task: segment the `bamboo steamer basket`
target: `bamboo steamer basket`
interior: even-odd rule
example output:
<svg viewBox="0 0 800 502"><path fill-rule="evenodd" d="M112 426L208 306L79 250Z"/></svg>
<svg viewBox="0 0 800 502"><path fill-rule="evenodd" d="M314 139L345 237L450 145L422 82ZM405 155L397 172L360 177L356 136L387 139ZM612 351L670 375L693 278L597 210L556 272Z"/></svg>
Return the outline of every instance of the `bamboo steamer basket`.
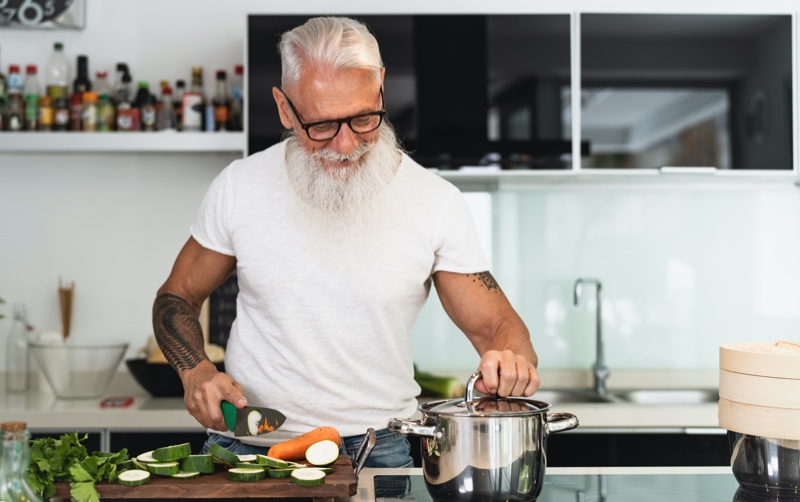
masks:
<svg viewBox="0 0 800 502"><path fill-rule="evenodd" d="M720 379L719 392L720 398L718 410L719 425L727 430L761 437L800 440L800 343L780 341L776 342L738 343L722 345L720 349Z"/></svg>

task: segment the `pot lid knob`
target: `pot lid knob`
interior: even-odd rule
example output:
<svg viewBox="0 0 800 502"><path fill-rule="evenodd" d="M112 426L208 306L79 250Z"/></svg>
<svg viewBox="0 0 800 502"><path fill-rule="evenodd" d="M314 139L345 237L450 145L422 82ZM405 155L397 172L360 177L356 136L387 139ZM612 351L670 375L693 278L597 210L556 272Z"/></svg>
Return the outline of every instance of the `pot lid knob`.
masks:
<svg viewBox="0 0 800 502"><path fill-rule="evenodd" d="M482 376L480 371L477 371L471 375L468 380L466 385L465 398L465 402L470 403L474 400L474 387L477 380Z"/></svg>

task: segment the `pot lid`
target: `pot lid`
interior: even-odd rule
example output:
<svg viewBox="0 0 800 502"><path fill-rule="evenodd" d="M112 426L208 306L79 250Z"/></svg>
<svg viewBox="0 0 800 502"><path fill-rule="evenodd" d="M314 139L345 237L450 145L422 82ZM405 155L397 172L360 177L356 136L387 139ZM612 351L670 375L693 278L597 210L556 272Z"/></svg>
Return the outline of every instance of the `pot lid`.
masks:
<svg viewBox="0 0 800 502"><path fill-rule="evenodd" d="M481 417L492 416L523 416L541 413L549 409L549 403L521 398L510 397L506 398L493 395L489 396L474 397L474 384L481 376L480 372L476 372L469 379L466 386L465 398L442 401L436 401L420 405L420 409L428 413L450 416L477 416Z"/></svg>

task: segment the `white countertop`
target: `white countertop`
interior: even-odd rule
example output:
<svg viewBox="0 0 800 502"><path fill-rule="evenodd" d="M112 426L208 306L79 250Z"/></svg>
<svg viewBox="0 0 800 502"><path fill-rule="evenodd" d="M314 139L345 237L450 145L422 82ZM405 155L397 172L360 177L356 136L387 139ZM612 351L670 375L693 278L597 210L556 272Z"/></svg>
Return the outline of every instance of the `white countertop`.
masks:
<svg viewBox="0 0 800 502"><path fill-rule="evenodd" d="M182 398L153 398L137 385L126 371L119 371L106 396L133 396L134 402L130 407L122 409L105 409L100 407L100 399L63 400L55 398L43 381L44 388L23 394L8 394L0 389L0 421L24 420L32 430L88 431L105 429L115 431L159 430L164 431L204 431L185 409ZM716 403L684 405L652 405L617 403L565 403L552 405L552 411L572 413L578 417L581 426L573 432L588 432L600 430L682 430L686 432L706 431L719 432ZM643 386L659 384L676 386L690 382L714 388L713 373L707 372L701 375L682 372L671 378L648 373L648 378L640 374L626 376L618 372L616 382L610 381L621 387L630 387L634 381ZM543 382L559 381L565 387L583 383L566 372L551 372ZM419 399L423 402L432 399Z"/></svg>

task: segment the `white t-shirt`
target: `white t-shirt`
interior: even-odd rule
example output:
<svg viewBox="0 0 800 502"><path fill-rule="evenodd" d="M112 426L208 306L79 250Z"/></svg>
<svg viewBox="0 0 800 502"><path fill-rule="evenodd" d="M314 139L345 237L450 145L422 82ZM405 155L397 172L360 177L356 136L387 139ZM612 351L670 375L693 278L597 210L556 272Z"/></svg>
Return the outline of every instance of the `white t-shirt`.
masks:
<svg viewBox="0 0 800 502"><path fill-rule="evenodd" d="M413 379L412 354L409 333L429 293L434 271L472 273L489 270L471 216L459 189L403 155L401 166L375 206L378 224L368 232L340 239L323 239L305 223L300 203L285 175L285 142L231 164L213 181L201 206L196 224L191 227L192 236L205 248L236 257L238 285L237 314L227 346L226 371L241 384L250 405L274 407L286 415L286 422L279 430L263 436L243 439L250 444L270 445L324 425L335 426L343 436L363 435L369 427L385 428L389 419L410 417L416 410L419 388Z"/></svg>

